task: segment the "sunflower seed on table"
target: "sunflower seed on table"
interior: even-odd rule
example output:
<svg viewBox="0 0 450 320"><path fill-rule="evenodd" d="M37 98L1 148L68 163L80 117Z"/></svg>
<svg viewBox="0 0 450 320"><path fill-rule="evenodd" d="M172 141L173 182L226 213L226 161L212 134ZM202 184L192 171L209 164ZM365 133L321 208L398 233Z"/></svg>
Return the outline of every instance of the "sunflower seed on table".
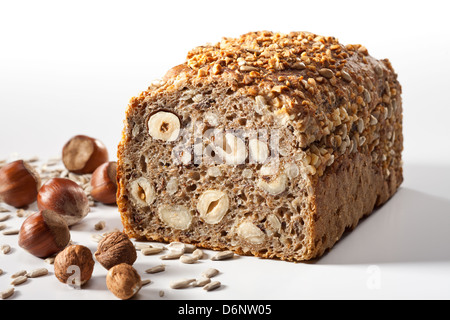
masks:
<svg viewBox="0 0 450 320"><path fill-rule="evenodd" d="M208 278L211 278L215 276L219 273L219 270L213 268L209 268L203 272L202 273L201 275Z"/></svg>
<svg viewBox="0 0 450 320"><path fill-rule="evenodd" d="M145 279L141 280L141 286L147 285L147 284L151 283L151 280L149 279Z"/></svg>
<svg viewBox="0 0 450 320"><path fill-rule="evenodd" d="M173 289L180 289L188 287L191 283L195 281L195 279L183 279L179 280L175 280L170 282L170 287Z"/></svg>
<svg viewBox="0 0 450 320"><path fill-rule="evenodd" d="M220 287L221 285L222 284L218 281L215 281L211 282L207 284L202 288L207 291L211 291L216 289Z"/></svg>
<svg viewBox="0 0 450 320"><path fill-rule="evenodd" d="M27 281L28 277L24 275L20 275L22 276L19 276L13 279L10 284L15 286L18 285L19 285Z"/></svg>
<svg viewBox="0 0 450 320"><path fill-rule="evenodd" d="M143 255L151 255L160 253L164 250L161 248L154 247L150 247L148 248L144 248L140 250Z"/></svg>
<svg viewBox="0 0 450 320"><path fill-rule="evenodd" d="M11 275L11 278L16 278L20 276L23 276L27 274L27 271L25 270L22 270L18 271Z"/></svg>
<svg viewBox="0 0 450 320"><path fill-rule="evenodd" d="M0 246L1 252L4 254L8 254L10 252L11 248L8 244L4 244Z"/></svg>
<svg viewBox="0 0 450 320"><path fill-rule="evenodd" d="M211 258L211 260L216 261L229 259L233 257L234 256L234 252L232 251L221 251Z"/></svg>
<svg viewBox="0 0 450 320"><path fill-rule="evenodd" d="M6 230L1 233L4 235L16 235L20 232L19 231L18 229L9 229L11 230Z"/></svg>
<svg viewBox="0 0 450 320"><path fill-rule="evenodd" d="M27 273L26 276L30 278L34 278L46 275L48 274L48 270L45 268L40 268L33 270Z"/></svg>
<svg viewBox="0 0 450 320"><path fill-rule="evenodd" d="M183 254L183 252L172 251L162 256L160 256L160 259L165 260L177 259L181 257Z"/></svg>
<svg viewBox="0 0 450 320"><path fill-rule="evenodd" d="M186 255L184 255L184 254L180 256L179 260L183 263L187 264L191 264L197 262L197 259L195 257Z"/></svg>
<svg viewBox="0 0 450 320"><path fill-rule="evenodd" d="M0 212L2 213L6 212L10 212L11 211L1 206L0 207Z"/></svg>
<svg viewBox="0 0 450 320"><path fill-rule="evenodd" d="M196 287L202 287L211 282L211 279L206 277L201 277L203 278L197 279L194 283L193 281L193 286Z"/></svg>
<svg viewBox="0 0 450 320"><path fill-rule="evenodd" d="M14 291L14 287L11 287L5 290L0 293L2 299L4 299L8 298L13 295Z"/></svg>
<svg viewBox="0 0 450 320"><path fill-rule="evenodd" d="M196 258L198 260L203 258L204 254L202 250L201 249L197 249L192 252L192 256Z"/></svg>
<svg viewBox="0 0 450 320"><path fill-rule="evenodd" d="M184 243L178 242L171 242L168 246L167 244L167 249L171 250L172 251L182 251L180 252L184 253L186 249L186 245Z"/></svg>
<svg viewBox="0 0 450 320"><path fill-rule="evenodd" d="M157 266L150 268L144 271L147 273L151 273L151 274L160 272L165 271L165 265L157 265Z"/></svg>
<svg viewBox="0 0 450 320"><path fill-rule="evenodd" d="M0 223L0 230L2 230L6 228L8 226L4 223Z"/></svg>

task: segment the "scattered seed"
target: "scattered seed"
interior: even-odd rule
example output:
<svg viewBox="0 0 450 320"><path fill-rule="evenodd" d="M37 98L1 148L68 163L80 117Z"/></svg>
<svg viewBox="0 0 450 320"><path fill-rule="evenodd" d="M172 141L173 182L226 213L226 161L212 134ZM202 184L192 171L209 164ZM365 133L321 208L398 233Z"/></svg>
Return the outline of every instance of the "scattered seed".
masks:
<svg viewBox="0 0 450 320"><path fill-rule="evenodd" d="M170 287L173 289L180 289L188 287L191 283L195 281L195 279L183 279L181 280L177 280L173 281L170 283Z"/></svg>
<svg viewBox="0 0 450 320"><path fill-rule="evenodd" d="M2 213L6 212L10 212L11 211L1 206L0 207L0 212ZM2 220L0 220L0 221L4 221Z"/></svg>
<svg viewBox="0 0 450 320"><path fill-rule="evenodd" d="M15 285L13 286L19 285L27 281L28 277L24 276L26 275L23 275L19 276L15 278L11 281L11 285Z"/></svg>
<svg viewBox="0 0 450 320"><path fill-rule="evenodd" d="M94 226L95 230L103 230L105 228L106 222L104 221L101 221L97 222Z"/></svg>
<svg viewBox="0 0 450 320"><path fill-rule="evenodd" d="M0 223L0 230L2 230L6 228L8 226L4 223Z"/></svg>
<svg viewBox="0 0 450 320"><path fill-rule="evenodd" d="M201 249L197 249L193 251L192 256L198 260L203 258L204 254L202 250Z"/></svg>
<svg viewBox="0 0 450 320"><path fill-rule="evenodd" d="M49 257L44 260L45 262L51 265L53 265L55 260L55 256L51 257Z"/></svg>
<svg viewBox="0 0 450 320"><path fill-rule="evenodd" d="M1 298L4 299L8 298L13 295L14 291L14 287L12 287L8 289L1 292Z"/></svg>
<svg viewBox="0 0 450 320"><path fill-rule="evenodd" d="M15 278L26 275L27 273L27 271L25 270L21 270L17 272L12 275L11 274L11 278Z"/></svg>
<svg viewBox="0 0 450 320"><path fill-rule="evenodd" d="M194 287L202 287L211 282L211 279L206 277L202 277L202 278L196 280L193 284Z"/></svg>
<svg viewBox="0 0 450 320"><path fill-rule="evenodd" d="M11 248L8 244L3 244L5 245L1 245L1 252L4 254L8 254L10 252Z"/></svg>
<svg viewBox="0 0 450 320"><path fill-rule="evenodd" d="M151 280L149 279L145 279L141 281L141 286L147 285L147 284L151 283Z"/></svg>
<svg viewBox="0 0 450 320"><path fill-rule="evenodd" d="M150 248L145 248L141 249L142 254L145 255L151 255L159 253L163 251L163 249L162 248L152 247L148 247Z"/></svg>
<svg viewBox="0 0 450 320"><path fill-rule="evenodd" d="M160 259L165 260L176 259L180 258L183 254L183 252L172 251L160 257Z"/></svg>
<svg viewBox="0 0 450 320"><path fill-rule="evenodd" d="M18 229L12 229L8 230L3 231L3 233L1 234L6 235L16 235L20 232L19 231Z"/></svg>
<svg viewBox="0 0 450 320"><path fill-rule="evenodd" d="M91 237L92 240L96 242L98 242L102 240L103 238L103 236L98 234L92 234Z"/></svg>
<svg viewBox="0 0 450 320"><path fill-rule="evenodd" d="M4 274L3 273L3 271L4 270L0 269L0 275Z"/></svg>
<svg viewBox="0 0 450 320"><path fill-rule="evenodd" d="M234 252L230 251L223 251L216 254L216 255L211 258L211 260L216 261L220 260L224 260L232 258L234 256Z"/></svg>
<svg viewBox="0 0 450 320"><path fill-rule="evenodd" d="M165 291L161 290L159 292L159 297L163 297L164 296L164 292Z"/></svg>
<svg viewBox="0 0 450 320"><path fill-rule="evenodd" d="M136 245L135 243L135 246L136 250L141 251L139 250L150 248L152 248L152 245L148 244L137 243Z"/></svg>
<svg viewBox="0 0 450 320"><path fill-rule="evenodd" d="M45 268L40 268L31 271L26 274L26 276L30 278L34 278L46 275L48 274L48 270Z"/></svg>
<svg viewBox="0 0 450 320"><path fill-rule="evenodd" d="M216 289L220 287L221 285L222 284L218 281L215 281L211 282L207 284L202 288L207 291L211 291Z"/></svg>
<svg viewBox="0 0 450 320"><path fill-rule="evenodd" d="M219 270L212 268L208 268L210 269L205 270L201 275L208 278L211 278L215 276L219 273Z"/></svg>
<svg viewBox="0 0 450 320"><path fill-rule="evenodd" d="M2 222L7 220L12 216L8 214L5 215L1 216L0 218L0 222Z"/></svg>
<svg viewBox="0 0 450 320"><path fill-rule="evenodd" d="M153 267L146 270L144 271L147 273L151 273L151 274L160 272L165 271L165 265L160 265Z"/></svg>
<svg viewBox="0 0 450 320"><path fill-rule="evenodd" d="M195 263L198 260L195 257L186 255L181 255L179 259L182 263L189 264Z"/></svg>

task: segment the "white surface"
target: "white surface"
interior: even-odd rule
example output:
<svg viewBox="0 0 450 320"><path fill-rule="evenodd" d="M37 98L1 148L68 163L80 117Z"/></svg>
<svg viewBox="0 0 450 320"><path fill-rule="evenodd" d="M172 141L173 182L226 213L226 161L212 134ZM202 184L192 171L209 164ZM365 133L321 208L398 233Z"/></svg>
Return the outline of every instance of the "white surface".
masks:
<svg viewBox="0 0 450 320"><path fill-rule="evenodd" d="M222 36L233 36L250 31L263 29L276 31L307 30L320 34L336 36L342 43L363 43L376 58L389 58L398 74L403 90L405 149L404 153L405 181L396 196L347 235L327 254L316 262L292 263L244 257L224 262L214 262L207 259L193 265L185 265L177 261L167 261L167 272L143 277L152 279L151 284L143 288L136 299L344 299L450 298L450 164L449 127L450 107L448 96L449 74L450 32L445 1L380 1L369 3L357 1L322 1L315 8L312 1L232 1L224 2L190 1L151 2L147 1L107 2L80 1L76 3L56 1L3 1L0 14L0 160L16 153L25 157L38 155L44 158L59 154L63 144L73 135L81 133L97 137L105 142L113 159L121 133L124 111L129 99L147 87L150 81L163 75L166 70L184 60L187 50L197 45L219 41ZM73 290L58 282L52 274L44 278L33 279L17 288L14 299L116 299L106 288L104 280L106 272L97 262L93 278L83 290ZM14 250L8 255L0 255L0 266L6 273L0 276L0 290L8 286L11 274L20 269L32 269L46 264L17 247L17 236L0 236L0 243L10 243ZM83 222L72 230L73 240L95 250L95 244L89 237L97 220L106 220L108 228L121 227L116 208L100 206L95 208ZM224 286L215 292L205 292L198 288L175 290L169 288L170 279L195 276L211 265L222 271L217 278ZM139 256L135 266L140 271L161 262L158 256ZM23 218L15 218L7 223L19 227ZM165 297L159 298L158 290L165 290Z"/></svg>

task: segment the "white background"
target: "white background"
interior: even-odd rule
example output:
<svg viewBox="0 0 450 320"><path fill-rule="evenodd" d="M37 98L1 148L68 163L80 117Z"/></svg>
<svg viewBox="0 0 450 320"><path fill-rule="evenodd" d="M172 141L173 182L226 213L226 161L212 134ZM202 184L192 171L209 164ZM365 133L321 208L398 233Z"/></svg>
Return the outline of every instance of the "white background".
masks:
<svg viewBox="0 0 450 320"><path fill-rule="evenodd" d="M396 196L341 240L332 251L319 260L311 263L291 263L242 257L220 265L220 279L224 285L220 290L206 294L201 290L175 291L168 288L168 283L175 273L188 276L190 271L198 273L212 262L188 266L173 262L174 273L149 277L154 281L139 294L136 298L160 299L157 293L160 289L167 290L164 299L320 299L338 298L353 299L450 298L450 127L449 123L450 113L450 25L447 1L234 1L10 1L0 0L0 159L38 155L43 158L59 155L63 145L72 135L85 134L99 138L106 144L113 160L120 139L125 110L129 99L147 88L151 80L161 77L169 68L183 61L188 50L198 45L220 41L222 36L236 36L250 31L267 30L284 32L303 30L337 37L343 44L362 43L375 58L389 58L398 74L403 88L405 181ZM96 276L86 290L68 290L50 276L45 282L49 290L38 291L39 282L35 281L17 290L16 299L50 298L114 299L104 286L104 271L96 264ZM16 238L0 235L0 243L12 243L16 248L10 256L0 256L0 268L11 273L22 267L41 266L43 262L21 251L16 244ZM86 240L94 222L107 217L108 227L121 226L116 209L99 206L89 215L89 219L73 230L73 237L81 243ZM160 262L154 257L147 261L140 256L136 267L142 272L148 264ZM0 291L9 285L9 276L6 272L0 279ZM21 224L16 218L12 223Z"/></svg>

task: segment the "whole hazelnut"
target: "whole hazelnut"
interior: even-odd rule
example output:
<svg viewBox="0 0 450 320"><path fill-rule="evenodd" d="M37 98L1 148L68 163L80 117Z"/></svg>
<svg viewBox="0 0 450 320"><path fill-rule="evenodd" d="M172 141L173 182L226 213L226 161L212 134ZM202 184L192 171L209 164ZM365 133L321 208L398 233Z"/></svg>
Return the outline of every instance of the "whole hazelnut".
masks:
<svg viewBox="0 0 450 320"><path fill-rule="evenodd" d="M4 202L7 204L18 208L26 206L36 201L37 194L41 183L39 176L37 173L29 164L22 160L18 160L7 164L0 169L0 202Z"/></svg>
<svg viewBox="0 0 450 320"><path fill-rule="evenodd" d="M89 248L81 245L70 245L57 255L54 261L54 272L59 281L73 286L82 286L91 278L93 271L95 262L92 256L92 253Z"/></svg>
<svg viewBox="0 0 450 320"><path fill-rule="evenodd" d="M105 204L115 204L116 202L117 185L116 174L117 170L117 166L116 162L112 161L101 165L96 169L92 175L91 180L91 195L95 200Z"/></svg>
<svg viewBox="0 0 450 320"><path fill-rule="evenodd" d="M97 260L101 265L107 269L109 269L116 265L122 263L126 263L132 265L136 261L137 257L136 250L133 244L126 234L116 231L109 234L102 239L98 244L97 250L94 255Z"/></svg>
<svg viewBox="0 0 450 320"><path fill-rule="evenodd" d="M64 145L62 153L62 160L67 170L74 173L79 174L93 173L96 168L102 164L108 161L108 154L106 146L100 140L84 135L78 135L73 137Z"/></svg>
<svg viewBox="0 0 450 320"><path fill-rule="evenodd" d="M46 258L64 249L70 241L70 232L67 224L63 218L58 214L50 210L42 210L27 217L24 221L19 231L18 241L18 245L32 254L41 258Z"/></svg>
<svg viewBox="0 0 450 320"><path fill-rule="evenodd" d="M123 300L129 299L139 292L141 285L141 278L135 268L130 265L125 263L121 263L111 268L108 272L106 278L106 284L108 289L117 297Z"/></svg>
<svg viewBox="0 0 450 320"><path fill-rule="evenodd" d="M64 178L52 178L45 183L39 190L37 198L37 204L39 209L50 209L61 215L66 221L69 226L71 226L77 223L85 217L90 212L89 201L87 196L82 187L81 187L74 181Z"/></svg>

